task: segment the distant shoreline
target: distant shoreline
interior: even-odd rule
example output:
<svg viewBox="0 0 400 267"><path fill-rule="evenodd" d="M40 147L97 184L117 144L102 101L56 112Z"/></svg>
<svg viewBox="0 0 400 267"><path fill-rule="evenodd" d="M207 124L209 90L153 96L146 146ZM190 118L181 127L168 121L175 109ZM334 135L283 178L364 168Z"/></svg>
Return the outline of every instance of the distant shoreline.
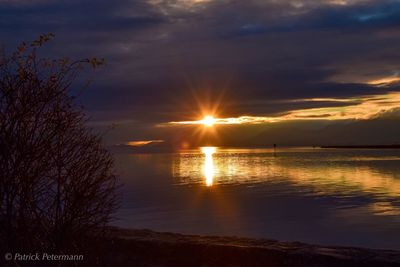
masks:
<svg viewBox="0 0 400 267"><path fill-rule="evenodd" d="M320 146L320 148L332 148L336 149L340 148L347 149L400 149L400 145L336 145L334 146Z"/></svg>
<svg viewBox="0 0 400 267"><path fill-rule="evenodd" d="M218 149L267 149L277 151L284 149L313 149L317 148L326 149L400 149L400 144L396 144L394 145L321 145L310 145L288 146L284 145L275 147L271 146L254 146L236 147L232 146L220 147L217 146ZM136 147L125 145L113 145L108 147L111 152L115 154L143 154L152 153L150 154L178 153L184 151L198 150L202 147L193 147L186 149L174 149L170 147L161 147L153 146L149 147L145 146L141 147Z"/></svg>

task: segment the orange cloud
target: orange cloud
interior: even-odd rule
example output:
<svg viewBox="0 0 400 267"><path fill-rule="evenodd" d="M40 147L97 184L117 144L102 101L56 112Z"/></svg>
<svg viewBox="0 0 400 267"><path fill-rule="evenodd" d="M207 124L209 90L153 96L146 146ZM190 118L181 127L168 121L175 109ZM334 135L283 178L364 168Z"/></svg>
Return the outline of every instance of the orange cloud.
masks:
<svg viewBox="0 0 400 267"><path fill-rule="evenodd" d="M125 144L127 145L137 147L143 146L155 143L162 143L165 141L163 140L145 140L141 141L130 141Z"/></svg>
<svg viewBox="0 0 400 267"><path fill-rule="evenodd" d="M320 101L333 102L349 102L348 106L299 109L289 111L283 115L277 116L243 116L227 118L214 118L214 125L254 124L269 123L293 120L365 120L375 118L380 116L383 114L400 108L400 92L392 92L386 94L371 96L358 97L345 99L321 98L302 99L296 101L316 102ZM203 120L195 120L191 121L173 121L162 125L199 125L203 124Z"/></svg>
<svg viewBox="0 0 400 267"><path fill-rule="evenodd" d="M389 76L391 77L386 77L369 81L368 84L378 86L382 86L397 82L400 82L400 77L394 76Z"/></svg>

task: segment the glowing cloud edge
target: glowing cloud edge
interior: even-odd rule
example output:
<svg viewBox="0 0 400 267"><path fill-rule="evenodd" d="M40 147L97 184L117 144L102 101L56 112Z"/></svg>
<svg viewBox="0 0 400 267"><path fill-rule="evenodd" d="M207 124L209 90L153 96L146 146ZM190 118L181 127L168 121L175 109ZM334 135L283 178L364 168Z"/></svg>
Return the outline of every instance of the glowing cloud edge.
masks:
<svg viewBox="0 0 400 267"><path fill-rule="evenodd" d="M349 102L349 106L313 108L293 110L287 112L279 116L256 116L246 115L237 117L219 118L213 118L213 125L230 125L253 124L272 123L284 121L307 120L364 120L376 118L387 112L400 109L400 92L392 92L387 94L345 99L314 98L308 99L301 99L295 101L302 101L315 102L319 101L340 102ZM161 124L158 126L189 125L204 125L204 119L188 121L173 121ZM351 104L351 102L359 102L355 104Z"/></svg>

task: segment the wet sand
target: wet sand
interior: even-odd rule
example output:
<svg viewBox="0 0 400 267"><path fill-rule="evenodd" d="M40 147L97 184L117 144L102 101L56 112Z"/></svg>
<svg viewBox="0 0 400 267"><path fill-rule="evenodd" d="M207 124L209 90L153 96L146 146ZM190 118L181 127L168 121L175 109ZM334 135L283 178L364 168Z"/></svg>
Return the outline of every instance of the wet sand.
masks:
<svg viewBox="0 0 400 267"><path fill-rule="evenodd" d="M148 230L132 230L116 228L112 228L107 239L96 244L105 250L98 259L105 266L171 266L175 267L184 266L278 266L312 267L317 266L329 267L334 266L340 267L377 266L400 266L400 251L364 249L360 248L312 245L296 242L281 242L273 240L231 237L185 235L170 233L161 233Z"/></svg>

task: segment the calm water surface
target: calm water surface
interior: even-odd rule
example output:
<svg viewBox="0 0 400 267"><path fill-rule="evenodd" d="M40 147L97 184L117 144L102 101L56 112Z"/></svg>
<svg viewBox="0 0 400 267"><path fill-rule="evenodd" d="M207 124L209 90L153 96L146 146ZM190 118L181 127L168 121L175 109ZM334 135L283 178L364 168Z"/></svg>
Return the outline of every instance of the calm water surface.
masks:
<svg viewBox="0 0 400 267"><path fill-rule="evenodd" d="M122 207L117 215L119 219L114 223L121 227L138 228L196 234L230 235L277 239L287 241L299 241L320 244L358 246L375 248L400 249L400 150L330 150L306 148L277 149L275 153L272 149L226 149L209 147L168 154L116 154L117 166L124 184L123 191L124 196Z"/></svg>

